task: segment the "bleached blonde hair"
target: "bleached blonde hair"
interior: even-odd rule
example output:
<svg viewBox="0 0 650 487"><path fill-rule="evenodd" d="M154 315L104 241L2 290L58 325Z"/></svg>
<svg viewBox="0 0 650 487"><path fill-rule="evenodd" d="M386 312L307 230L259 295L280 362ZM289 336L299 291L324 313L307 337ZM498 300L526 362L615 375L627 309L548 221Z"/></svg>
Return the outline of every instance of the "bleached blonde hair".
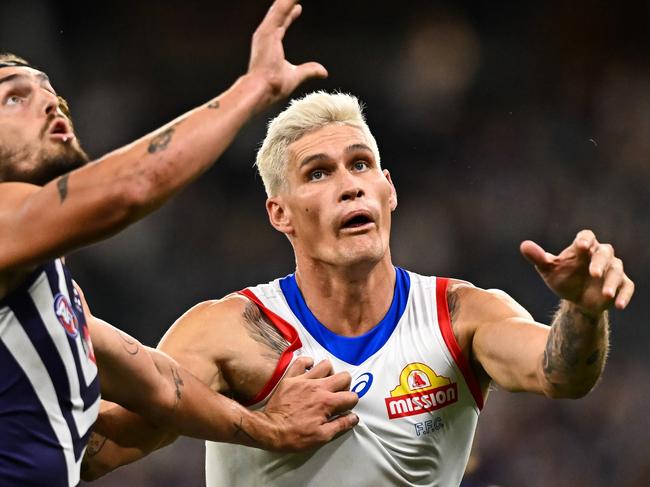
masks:
<svg viewBox="0 0 650 487"><path fill-rule="evenodd" d="M318 91L306 95L301 98L292 100L289 106L269 123L266 136L257 154L256 165L261 177L268 196L275 196L284 185L286 180L287 149L289 145L308 133L333 123L343 124L358 128L366 137L370 147L374 154L378 165L380 161L378 146L365 120L363 113L363 106L355 96L343 93L328 93L324 91Z"/></svg>

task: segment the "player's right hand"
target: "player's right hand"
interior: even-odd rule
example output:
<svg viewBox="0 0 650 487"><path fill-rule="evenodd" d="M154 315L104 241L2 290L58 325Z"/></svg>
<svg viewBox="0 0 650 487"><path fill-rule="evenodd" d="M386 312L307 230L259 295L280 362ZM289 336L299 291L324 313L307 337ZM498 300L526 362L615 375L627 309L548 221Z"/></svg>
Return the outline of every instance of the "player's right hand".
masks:
<svg viewBox="0 0 650 487"><path fill-rule="evenodd" d="M354 427L359 421L357 415L350 411L358 402L357 394L350 391L351 377L347 372L334 373L330 361L322 361L312 368L313 359L306 357L299 357L288 370L285 376L280 382L265 408L264 413L273 425L268 449L279 451L298 451L318 446L329 441L337 435Z"/></svg>
<svg viewBox="0 0 650 487"><path fill-rule="evenodd" d="M294 65L286 60L282 42L287 29L300 14L303 8L296 2L299 0L275 0L261 23L253 35L248 74L259 78L266 85L267 93L265 104L269 105L289 95L298 86L307 79L314 77L325 78L328 73L322 65L316 62L309 62L298 65Z"/></svg>

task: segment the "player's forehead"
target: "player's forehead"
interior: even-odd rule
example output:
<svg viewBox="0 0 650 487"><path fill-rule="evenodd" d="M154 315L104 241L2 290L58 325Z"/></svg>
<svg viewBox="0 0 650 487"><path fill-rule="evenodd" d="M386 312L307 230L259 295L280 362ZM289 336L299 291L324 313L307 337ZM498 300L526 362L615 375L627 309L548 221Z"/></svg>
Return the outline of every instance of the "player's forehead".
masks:
<svg viewBox="0 0 650 487"><path fill-rule="evenodd" d="M28 66L2 66L0 69L0 89L7 87L14 83L23 82L35 82L47 88L51 91L54 91L49 78L44 72Z"/></svg>
<svg viewBox="0 0 650 487"><path fill-rule="evenodd" d="M309 132L288 146L289 163L294 169L298 169L308 161L317 156L325 156L329 158L337 158L342 154L351 150L362 150L366 149L372 153L370 142L361 129L351 125L340 123L331 123L315 130Z"/></svg>

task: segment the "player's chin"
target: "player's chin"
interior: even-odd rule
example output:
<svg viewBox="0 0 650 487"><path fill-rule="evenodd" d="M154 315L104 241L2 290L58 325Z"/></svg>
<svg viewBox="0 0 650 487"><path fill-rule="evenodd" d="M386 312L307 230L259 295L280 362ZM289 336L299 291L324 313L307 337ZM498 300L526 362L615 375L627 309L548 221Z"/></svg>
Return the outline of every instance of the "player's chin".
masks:
<svg viewBox="0 0 650 487"><path fill-rule="evenodd" d="M29 181L33 184L44 185L60 176L68 173L85 165L88 161L88 157L84 151L78 146L72 145L69 141L66 145L59 145L55 147L49 148L42 155L41 164L30 174Z"/></svg>
<svg viewBox="0 0 650 487"><path fill-rule="evenodd" d="M347 245L342 245L341 252L342 260L344 260L346 265L356 265L365 263L370 264L374 264L383 258L385 251L381 243L374 239L369 238L365 239L358 238L356 242L351 243Z"/></svg>

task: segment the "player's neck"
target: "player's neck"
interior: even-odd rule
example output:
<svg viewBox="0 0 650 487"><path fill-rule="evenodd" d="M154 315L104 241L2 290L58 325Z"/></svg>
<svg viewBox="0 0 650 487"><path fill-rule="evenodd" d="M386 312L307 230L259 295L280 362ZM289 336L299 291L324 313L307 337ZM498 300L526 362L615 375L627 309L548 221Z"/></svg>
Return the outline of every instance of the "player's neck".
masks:
<svg viewBox="0 0 650 487"><path fill-rule="evenodd" d="M343 269L321 265L317 263L298 263L296 274L297 282L308 307L318 320L334 333L345 336L356 336L364 334L380 322L387 312L392 301L395 284L395 271L389 253L384 259L363 269L347 267Z"/></svg>

